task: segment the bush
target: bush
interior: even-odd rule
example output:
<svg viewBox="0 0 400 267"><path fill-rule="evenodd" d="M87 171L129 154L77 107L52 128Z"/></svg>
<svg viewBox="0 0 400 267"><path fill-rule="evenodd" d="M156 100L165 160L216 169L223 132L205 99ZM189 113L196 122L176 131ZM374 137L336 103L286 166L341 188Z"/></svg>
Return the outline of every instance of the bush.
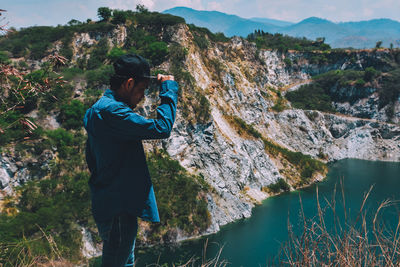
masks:
<svg viewBox="0 0 400 267"><path fill-rule="evenodd" d="M168 54L168 47L166 43L164 42L154 42L150 44L144 49L144 53L145 57L149 59L151 63L155 66L161 64L165 59Z"/></svg>
<svg viewBox="0 0 400 267"><path fill-rule="evenodd" d="M330 97L321 87L316 84L311 84L307 85L304 85L297 90L286 93L286 98L292 103L293 107L301 109L314 110L318 110L328 112L333 112L334 110L333 106L332 106Z"/></svg>
<svg viewBox="0 0 400 267"><path fill-rule="evenodd" d="M110 18L112 14L112 10L107 7L99 7L97 11L97 16L102 20L106 21Z"/></svg>
<svg viewBox="0 0 400 267"><path fill-rule="evenodd" d="M90 70L98 68L103 65L104 61L107 57L108 49L109 49L108 40L107 38L102 38L90 54L90 57L87 63L87 69Z"/></svg>
<svg viewBox="0 0 400 267"><path fill-rule="evenodd" d="M115 24L124 24L126 22L127 16L127 12L120 10L113 10L112 20L111 22Z"/></svg>
<svg viewBox="0 0 400 267"><path fill-rule="evenodd" d="M107 57L109 59L113 62L115 61L122 56L126 54L126 51L121 48L117 47L114 47L108 52Z"/></svg>
<svg viewBox="0 0 400 267"><path fill-rule="evenodd" d="M62 85L58 84L52 88L45 94L41 103L40 104L40 110L48 112L64 104L72 95L74 88L74 87L68 84Z"/></svg>
<svg viewBox="0 0 400 267"><path fill-rule="evenodd" d="M13 141L22 139L26 134L24 129L21 123L19 123L19 120L23 118L22 114L18 111L10 111L5 113L0 116L0 128L4 132L0 133L0 147L2 147L8 144Z"/></svg>
<svg viewBox="0 0 400 267"><path fill-rule="evenodd" d="M276 111L277 112L282 112L286 107L284 99L282 97L278 97L278 98L276 102L272 108L272 110Z"/></svg>
<svg viewBox="0 0 400 267"><path fill-rule="evenodd" d="M170 229L177 227L190 234L197 233L206 229L210 224L210 216L207 207L207 203L203 195L208 189L198 181L203 179L190 174L180 165L178 161L173 160L163 151L157 151L148 155L148 165L154 186L160 215L161 225L152 229L154 239L159 239L163 229Z"/></svg>
<svg viewBox="0 0 400 267"><path fill-rule="evenodd" d="M267 186L267 187L270 191L274 193L278 193L282 191L286 192L290 191L290 187L284 179L280 178L276 182Z"/></svg>
<svg viewBox="0 0 400 267"><path fill-rule="evenodd" d="M114 74L114 70L113 66L109 65L104 65L99 68L94 70L90 70L85 72L87 83L88 88L93 88L98 87L104 85L108 85L109 83L110 77Z"/></svg>
<svg viewBox="0 0 400 267"><path fill-rule="evenodd" d="M387 73L387 75L383 76L382 81L382 87L378 90L379 96L379 108L381 108L387 105L391 105L392 107L390 107L387 111L389 119L390 118L394 115L393 111L393 106L395 102L399 100L400 94L400 68L396 69Z"/></svg>
<svg viewBox="0 0 400 267"><path fill-rule="evenodd" d="M246 133L255 138L261 138L262 136L253 126L246 123L245 121L238 117L235 116L231 117L231 118L236 125L239 126L238 129L239 134L241 134Z"/></svg>
<svg viewBox="0 0 400 267"><path fill-rule="evenodd" d="M12 62L9 59L9 53L6 51L0 51L0 64L9 64Z"/></svg>
<svg viewBox="0 0 400 267"><path fill-rule="evenodd" d="M66 130L62 128L58 128L58 129L51 131L47 131L46 134L49 138L51 142L51 144L55 146L56 147L60 157L64 159L68 157L74 150L73 146L74 144L74 135Z"/></svg>
<svg viewBox="0 0 400 267"><path fill-rule="evenodd" d="M287 67L291 67L293 64L290 58L286 58L285 57L284 62Z"/></svg>
<svg viewBox="0 0 400 267"><path fill-rule="evenodd" d="M64 104L61 108L58 118L64 128L69 129L78 129L82 127L83 125L82 121L86 110L82 102L81 102L77 100L73 100L68 104Z"/></svg>
<svg viewBox="0 0 400 267"><path fill-rule="evenodd" d="M76 77L77 76L83 74L83 70L77 67L73 67L69 68L65 68L62 72L64 79L69 81Z"/></svg>
<svg viewBox="0 0 400 267"><path fill-rule="evenodd" d="M375 78L380 75L380 72L376 70L372 67L367 67L365 70L364 75L364 79L366 82L370 82L371 81Z"/></svg>

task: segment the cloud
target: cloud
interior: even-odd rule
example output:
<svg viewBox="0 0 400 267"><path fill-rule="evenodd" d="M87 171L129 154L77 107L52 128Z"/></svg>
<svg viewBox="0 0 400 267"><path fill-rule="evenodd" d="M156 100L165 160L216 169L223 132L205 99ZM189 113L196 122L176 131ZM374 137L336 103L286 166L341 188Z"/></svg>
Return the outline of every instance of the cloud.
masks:
<svg viewBox="0 0 400 267"><path fill-rule="evenodd" d="M224 11L222 7L221 3L215 2L217 1L211 1L213 2L209 2L207 5L207 10L209 10L222 11L222 12Z"/></svg>
<svg viewBox="0 0 400 267"><path fill-rule="evenodd" d="M153 10L154 4L153 0L112 0L114 1L110 1L106 2L109 4L107 6L113 9L130 10L135 10L136 6L136 5L141 4L146 6L148 8Z"/></svg>
<svg viewBox="0 0 400 267"><path fill-rule="evenodd" d="M175 4L170 7L177 6L184 6L189 7L194 9L203 10L204 8L204 6L201 0L175 0L171 1L171 3ZM160 1L158 2L162 2L164 1Z"/></svg>

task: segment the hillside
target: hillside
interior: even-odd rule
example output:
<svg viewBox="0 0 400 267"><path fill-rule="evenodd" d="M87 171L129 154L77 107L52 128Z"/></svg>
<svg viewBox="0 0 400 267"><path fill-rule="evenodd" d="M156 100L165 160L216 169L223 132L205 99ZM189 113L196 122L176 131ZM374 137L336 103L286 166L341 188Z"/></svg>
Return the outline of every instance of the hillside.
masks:
<svg viewBox="0 0 400 267"><path fill-rule="evenodd" d="M138 245L166 244L218 231L222 225L251 215L253 207L269 196L305 186L325 177L327 162L350 157L375 160L400 161L400 128L399 77L400 51L383 49L352 51L332 49L323 43L256 32L254 42L239 37L229 38L192 25L185 24L182 18L139 9L135 11L114 11L111 17L99 22L72 22L68 25L55 27L31 27L0 38L1 86L0 149L0 263L7 262L12 265L20 262L57 260L61 257L75 264L99 253L99 238L91 215L87 182L89 175L84 158L85 132L82 126L82 115L103 94L112 71L111 63L122 53L136 52L150 59L153 73L172 73L180 84L180 92L177 119L169 140L144 142L161 215L161 224L152 225L141 222ZM146 102L136 111L145 116L153 116L158 97L153 84L146 94ZM311 106L305 101L311 94L314 101L323 105ZM310 85L320 88L308 92Z"/></svg>
<svg viewBox="0 0 400 267"><path fill-rule="evenodd" d="M261 30L273 34L278 33L300 38L305 37L313 40L324 37L327 43L335 48L375 48L377 41L382 41L382 46L386 47L390 47L391 43L394 47L400 47L400 41L399 37L400 31L400 22L388 19L376 19L367 21L334 23L324 19L313 17L305 19L297 23L293 23L262 18L244 19L236 16L214 11L200 11L183 7L177 7L163 11L166 13L183 17L187 23L192 23L201 27L207 27L213 32L222 32L228 36L233 36L235 35L245 37L256 30Z"/></svg>

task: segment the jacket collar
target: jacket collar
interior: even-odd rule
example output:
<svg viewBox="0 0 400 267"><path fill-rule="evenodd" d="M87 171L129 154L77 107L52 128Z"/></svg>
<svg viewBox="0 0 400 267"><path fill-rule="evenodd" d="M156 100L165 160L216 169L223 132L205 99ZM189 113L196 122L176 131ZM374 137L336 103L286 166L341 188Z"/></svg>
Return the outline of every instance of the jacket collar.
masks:
<svg viewBox="0 0 400 267"><path fill-rule="evenodd" d="M124 102L123 102L121 98L120 98L116 92L110 89L106 89L106 90L104 94L105 97L112 99L119 102L128 107L130 107Z"/></svg>
<svg viewBox="0 0 400 267"><path fill-rule="evenodd" d="M104 96L120 102L123 102L121 98L118 96L116 92L110 89L106 89L106 92L105 90Z"/></svg>
<svg viewBox="0 0 400 267"><path fill-rule="evenodd" d="M106 89L105 94L104 92L104 96L114 99L118 98L117 97L116 93L112 90L110 89Z"/></svg>

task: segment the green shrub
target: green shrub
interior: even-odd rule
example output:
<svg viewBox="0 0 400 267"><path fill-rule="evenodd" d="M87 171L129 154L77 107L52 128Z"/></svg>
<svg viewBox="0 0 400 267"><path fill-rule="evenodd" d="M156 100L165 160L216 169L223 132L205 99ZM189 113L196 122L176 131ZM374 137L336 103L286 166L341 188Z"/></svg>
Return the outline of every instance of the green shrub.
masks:
<svg viewBox="0 0 400 267"><path fill-rule="evenodd" d="M114 71L113 66L109 65L104 65L99 68L94 70L92 70L86 71L85 74L87 82L87 87L92 88L98 87L102 85L108 85L109 83L110 78L114 73Z"/></svg>
<svg viewBox="0 0 400 267"><path fill-rule="evenodd" d="M172 160L164 151L157 151L148 155L148 166L155 190L161 222L159 226L152 229L154 239L159 239L163 229L170 229L174 227L178 227L186 232L190 234L204 230L210 225L210 216L207 207L207 203L204 197L202 197L202 193L209 190L197 181L202 178L200 178L190 174L181 166L178 161Z"/></svg>
<svg viewBox="0 0 400 267"><path fill-rule="evenodd" d="M293 64L290 58L286 58L285 57L284 62L287 67L291 67Z"/></svg>
<svg viewBox="0 0 400 267"><path fill-rule="evenodd" d="M71 97L74 90L73 86L69 84L65 84L63 85L59 84L49 89L49 91L45 93L41 102L39 108L42 111L48 112L62 105Z"/></svg>
<svg viewBox="0 0 400 267"><path fill-rule="evenodd" d="M112 14L112 10L110 8L106 7L99 7L97 11L97 15L101 20L106 21L110 18L111 18Z"/></svg>
<svg viewBox="0 0 400 267"><path fill-rule="evenodd" d="M85 107L82 102L81 102L77 100L72 100L71 102L62 106L61 105L60 113L58 117L58 119L61 123L64 128L69 129L77 129L81 128L83 124L82 121L86 110Z"/></svg>
<svg viewBox="0 0 400 267"><path fill-rule="evenodd" d="M274 193L278 193L282 191L286 192L290 191L290 187L289 185L284 179L280 178L279 178L276 183L271 184L267 186L270 191Z"/></svg>
<svg viewBox="0 0 400 267"><path fill-rule="evenodd" d="M111 22L115 24L124 24L126 22L128 14L127 13L127 12L120 10L113 10L113 13Z"/></svg>
<svg viewBox="0 0 400 267"><path fill-rule="evenodd" d="M380 75L380 72L374 69L376 68L373 67L367 67L365 70L364 75L364 79L366 82L370 82L371 81L375 78Z"/></svg>
<svg viewBox="0 0 400 267"><path fill-rule="evenodd" d="M139 26L143 27L147 27L150 25L156 31L158 31L164 27L169 26L175 25L181 23L185 23L185 20L181 17L176 16L169 14L164 14L156 12L151 12L143 10L138 12L137 12L130 16L129 19L130 19L137 22Z"/></svg>
<svg viewBox="0 0 400 267"><path fill-rule="evenodd" d="M238 126L237 129L239 134L243 134L244 133L249 134L249 135L254 137L255 138L262 138L262 135L252 126L254 125L247 124L245 121L238 117L234 116L229 116L228 119L232 121L234 124Z"/></svg>
<svg viewBox="0 0 400 267"><path fill-rule="evenodd" d="M102 66L104 61L107 57L108 49L109 49L108 40L107 38L102 38L98 43L90 54L90 57L87 63L87 69L90 70L98 68Z"/></svg>
<svg viewBox="0 0 400 267"><path fill-rule="evenodd" d="M117 47L114 47L108 52L107 57L109 59L113 62L115 61L122 56L126 54L126 51L121 48Z"/></svg>
<svg viewBox="0 0 400 267"><path fill-rule="evenodd" d="M277 112L281 112L286 109L286 107L284 99L282 97L278 97L278 99L272 108L272 110L273 110ZM280 91L279 92L280 94Z"/></svg>
<svg viewBox="0 0 400 267"><path fill-rule="evenodd" d="M196 99L198 99L198 105L194 106L195 117L197 122L201 123L205 123L208 121L209 121L211 114L210 106L210 102L208 101L207 97L198 91L196 91Z"/></svg>
<svg viewBox="0 0 400 267"><path fill-rule="evenodd" d="M156 66L157 65L161 64L165 59L168 54L168 47L166 43L164 42L151 42L144 50L144 52L145 58L149 59L152 64Z"/></svg>
<svg viewBox="0 0 400 267"><path fill-rule="evenodd" d="M200 34L196 34L198 33L194 34L194 41L195 43L199 48L203 50L208 48L209 44L209 42L205 36Z"/></svg>
<svg viewBox="0 0 400 267"><path fill-rule="evenodd" d="M24 129L21 123L19 123L19 120L23 118L23 115L18 111L10 111L5 113L0 116L0 129L2 129L3 133L0 133L0 147L2 147L8 144L13 141L22 139L26 134Z"/></svg>
<svg viewBox="0 0 400 267"><path fill-rule="evenodd" d="M6 51L0 51L0 64L9 64L12 62L9 59L9 53Z"/></svg>
<svg viewBox="0 0 400 267"><path fill-rule="evenodd" d="M391 107L387 110L387 114L390 119L393 115L393 106L396 100L397 102L400 97L400 68L398 68L394 70L387 73L387 75L383 76L382 79L382 87L378 90L379 96L379 108L381 108L387 105L391 105L392 107Z"/></svg>
<svg viewBox="0 0 400 267"><path fill-rule="evenodd" d="M301 109L312 110L318 110L328 112L333 112L334 110L333 106L332 106L330 97L321 87L316 84L311 84L307 85L304 85L297 90L286 93L286 98L292 103L293 107Z"/></svg>
<svg viewBox="0 0 400 267"><path fill-rule="evenodd" d="M76 77L76 76L81 75L83 74L83 70L77 67L72 67L70 68L65 68L62 72L64 79L69 81Z"/></svg>
<svg viewBox="0 0 400 267"><path fill-rule="evenodd" d="M357 88L358 87L363 87L364 86L366 82L361 78L357 80L355 84Z"/></svg>
<svg viewBox="0 0 400 267"><path fill-rule="evenodd" d="M74 135L70 132L62 128L58 128L58 129L51 131L47 131L46 135L48 136L50 140L52 145L56 147L60 157L64 159L68 157L73 153L74 149L73 144L74 146Z"/></svg>

